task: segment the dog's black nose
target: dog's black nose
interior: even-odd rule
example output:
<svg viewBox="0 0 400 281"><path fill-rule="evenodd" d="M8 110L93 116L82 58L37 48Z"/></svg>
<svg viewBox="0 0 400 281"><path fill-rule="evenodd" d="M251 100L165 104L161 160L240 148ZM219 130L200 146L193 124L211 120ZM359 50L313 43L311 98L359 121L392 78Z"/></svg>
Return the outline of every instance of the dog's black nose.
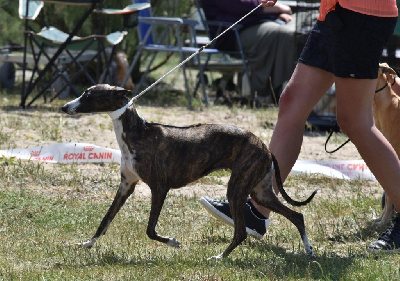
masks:
<svg viewBox="0 0 400 281"><path fill-rule="evenodd" d="M67 113L67 109L68 107L69 106L66 105L62 106L61 110L66 113Z"/></svg>

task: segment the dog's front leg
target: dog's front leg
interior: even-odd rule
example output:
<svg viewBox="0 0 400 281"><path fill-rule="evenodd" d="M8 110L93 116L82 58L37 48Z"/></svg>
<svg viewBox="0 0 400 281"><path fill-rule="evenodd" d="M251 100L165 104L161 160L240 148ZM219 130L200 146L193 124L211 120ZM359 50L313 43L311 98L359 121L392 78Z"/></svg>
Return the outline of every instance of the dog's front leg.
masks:
<svg viewBox="0 0 400 281"><path fill-rule="evenodd" d="M132 183L132 181L127 181L122 173L122 179L119 188L111 206L102 220L94 236L88 241L77 244L80 246L87 248L91 248L95 243L100 236L105 234L109 225L128 198L133 192L138 181L137 180Z"/></svg>
<svg viewBox="0 0 400 281"><path fill-rule="evenodd" d="M166 244L173 247L179 247L180 245L179 241L173 237L164 237L157 234L156 230L155 230L160 213L167 194L168 192L168 188L151 188L152 194L151 208L147 230L147 234L149 238Z"/></svg>

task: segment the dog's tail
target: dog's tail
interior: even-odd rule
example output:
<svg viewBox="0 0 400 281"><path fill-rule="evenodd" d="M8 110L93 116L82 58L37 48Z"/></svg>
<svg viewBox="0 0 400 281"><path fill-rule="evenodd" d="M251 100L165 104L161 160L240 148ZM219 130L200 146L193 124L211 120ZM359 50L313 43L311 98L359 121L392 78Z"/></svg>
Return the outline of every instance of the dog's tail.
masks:
<svg viewBox="0 0 400 281"><path fill-rule="evenodd" d="M274 155L272 154L271 154L274 167L275 171L275 179L279 190L285 200L290 204L294 206L300 206L307 205L312 200L316 193L317 193L318 189L315 190L309 197L309 198L304 201L296 201L291 198L286 192L283 187L279 166L277 161Z"/></svg>

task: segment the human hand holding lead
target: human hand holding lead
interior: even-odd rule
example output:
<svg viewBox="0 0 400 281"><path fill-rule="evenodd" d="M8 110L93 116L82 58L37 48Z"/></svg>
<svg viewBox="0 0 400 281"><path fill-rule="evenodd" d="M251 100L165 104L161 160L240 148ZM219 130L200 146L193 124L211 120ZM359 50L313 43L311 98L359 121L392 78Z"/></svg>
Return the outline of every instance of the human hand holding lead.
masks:
<svg viewBox="0 0 400 281"><path fill-rule="evenodd" d="M258 2L263 4L263 7L271 7L275 5L277 1L278 0L261 0Z"/></svg>

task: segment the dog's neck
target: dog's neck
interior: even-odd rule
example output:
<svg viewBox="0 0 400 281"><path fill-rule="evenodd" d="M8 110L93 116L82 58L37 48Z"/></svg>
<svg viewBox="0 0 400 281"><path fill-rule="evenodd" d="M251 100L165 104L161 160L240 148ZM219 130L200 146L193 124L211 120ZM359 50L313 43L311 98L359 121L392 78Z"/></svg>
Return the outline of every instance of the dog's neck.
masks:
<svg viewBox="0 0 400 281"><path fill-rule="evenodd" d="M142 132L147 125L146 121L139 113L135 107L129 102L123 107L113 112L109 113L112 119L114 130L120 150L128 153L129 149L133 149L135 145L131 142L133 138L138 132Z"/></svg>
<svg viewBox="0 0 400 281"><path fill-rule="evenodd" d="M116 123L122 123L119 121L124 121L121 119L128 120L129 120L128 124L146 124L146 120L142 117L135 107L131 108L130 107L134 104L132 100L127 103L127 104L120 108L116 110L109 113L108 113L112 120L115 126Z"/></svg>
<svg viewBox="0 0 400 281"><path fill-rule="evenodd" d="M111 118L113 121L120 118L123 113L125 113L126 109L132 105L133 103L132 99L131 101L129 101L126 105L121 108L116 110L109 113L108 113Z"/></svg>

